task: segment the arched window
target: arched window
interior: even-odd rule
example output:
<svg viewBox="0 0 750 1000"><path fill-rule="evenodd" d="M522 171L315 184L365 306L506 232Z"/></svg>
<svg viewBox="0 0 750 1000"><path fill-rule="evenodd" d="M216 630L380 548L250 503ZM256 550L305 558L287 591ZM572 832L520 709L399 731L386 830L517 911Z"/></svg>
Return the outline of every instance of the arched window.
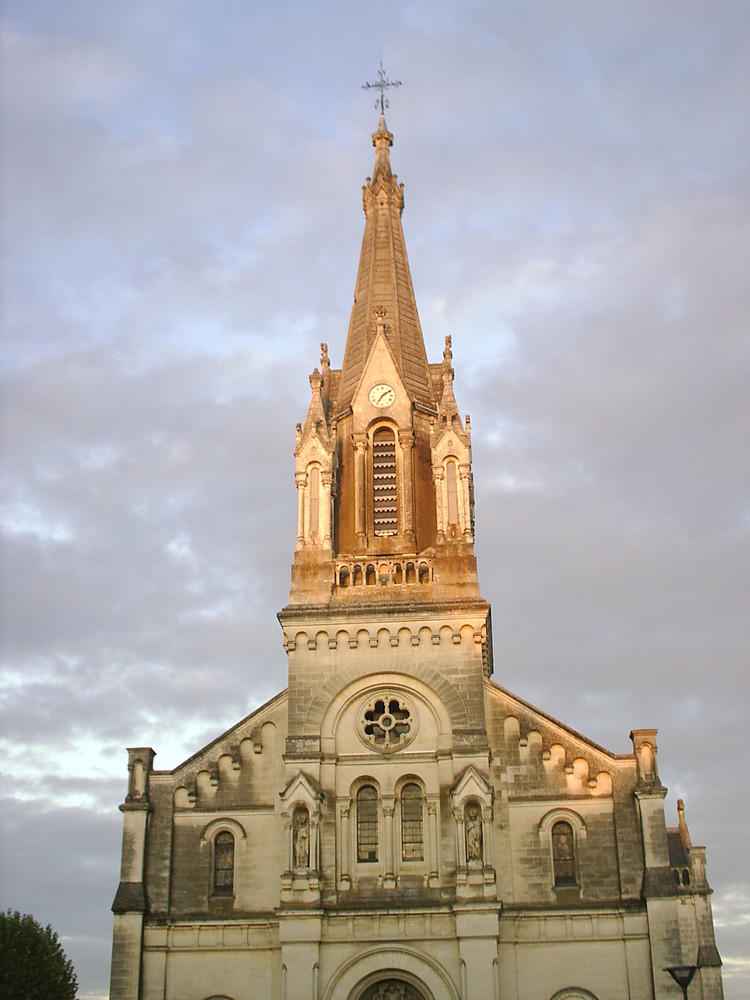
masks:
<svg viewBox="0 0 750 1000"><path fill-rule="evenodd" d="M454 461L450 461L447 465L446 474L448 517L448 526L458 525L459 521L458 510L458 499L457 480L456 465Z"/></svg>
<svg viewBox="0 0 750 1000"><path fill-rule="evenodd" d="M378 858L378 798L376 789L370 785L365 785L359 789L356 799L357 807L356 827L357 831L357 862L376 862Z"/></svg>
<svg viewBox="0 0 750 1000"><path fill-rule="evenodd" d="M313 466L310 471L309 485L310 507L310 516L309 532L311 537L319 535L320 507L320 470L317 466Z"/></svg>
<svg viewBox="0 0 750 1000"><path fill-rule="evenodd" d="M412 782L403 787L400 800L401 810L401 833L402 857L403 861L423 860L424 855L423 842L423 816L422 795L420 787Z"/></svg>
<svg viewBox="0 0 750 1000"><path fill-rule="evenodd" d="M234 836L229 831L222 831L217 834L214 840L213 851L213 894L220 896L232 896L234 891L234 863L235 845Z"/></svg>
<svg viewBox="0 0 750 1000"><path fill-rule="evenodd" d="M576 885L574 842L573 829L569 823L560 821L554 824L551 831L554 877L554 885L562 887Z"/></svg>
<svg viewBox="0 0 750 1000"><path fill-rule="evenodd" d="M373 530L375 536L391 536L397 534L398 524L397 508L398 504L396 466L396 441L394 431L386 427L381 427L374 432L372 446L372 461L373 487L372 491L373 513Z"/></svg>

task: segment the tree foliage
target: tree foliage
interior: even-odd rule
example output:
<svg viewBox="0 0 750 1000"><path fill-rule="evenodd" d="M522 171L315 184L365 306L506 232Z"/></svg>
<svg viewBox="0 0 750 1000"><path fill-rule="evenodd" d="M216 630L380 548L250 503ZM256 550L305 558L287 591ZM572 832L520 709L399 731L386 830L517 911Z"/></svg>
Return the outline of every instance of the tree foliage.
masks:
<svg viewBox="0 0 750 1000"><path fill-rule="evenodd" d="M0 913L0 997L4 1000L77 1000L77 979L72 963L67 957L58 939L57 933L48 925L44 928L30 915L9 911Z"/></svg>

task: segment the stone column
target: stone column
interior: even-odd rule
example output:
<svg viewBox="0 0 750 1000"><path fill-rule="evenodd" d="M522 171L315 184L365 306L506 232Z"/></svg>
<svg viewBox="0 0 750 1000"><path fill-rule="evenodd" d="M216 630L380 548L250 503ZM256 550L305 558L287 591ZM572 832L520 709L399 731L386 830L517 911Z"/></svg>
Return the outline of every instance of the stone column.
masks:
<svg viewBox="0 0 750 1000"><path fill-rule="evenodd" d="M305 513L306 491L307 476L306 472L299 472L295 474L295 482L298 493L298 533L296 543L296 550L300 549L304 546L305 536Z"/></svg>
<svg viewBox="0 0 750 1000"><path fill-rule="evenodd" d="M120 807L123 814L123 830L120 881L112 908L114 915L113 942L111 967L110 996L113 1000L138 1000L141 994L141 961L143 926L146 903L144 876L149 815L151 808L148 800L149 780L155 754L151 747L128 748L128 764L129 778L127 799Z"/></svg>
<svg viewBox="0 0 750 1000"><path fill-rule="evenodd" d="M412 453L414 445L414 433L410 430L399 430L398 435L402 458L403 480L403 487L401 491L402 503L402 517L401 521L404 539L412 545L416 545L414 526L413 472Z"/></svg>
<svg viewBox="0 0 750 1000"><path fill-rule="evenodd" d="M350 804L340 807L340 831L339 854L339 862L340 880L343 887L348 888L350 883L349 864L349 826Z"/></svg>
<svg viewBox="0 0 750 1000"><path fill-rule="evenodd" d="M497 965L499 934L500 903L469 903L462 905L456 905L454 909L461 967L462 1000L474 1000L478 998L490 1000L497 995Z"/></svg>
<svg viewBox="0 0 750 1000"><path fill-rule="evenodd" d="M354 435L355 463L355 528L357 544L363 550L366 546L365 514L366 508L365 485L366 478L365 473L365 457L367 445L366 435Z"/></svg>
<svg viewBox="0 0 750 1000"><path fill-rule="evenodd" d="M324 518L323 539L323 547L330 549L332 545L332 524L333 520L332 513L332 489L333 477L332 473L323 473L321 477L323 489L323 509L322 514Z"/></svg>
<svg viewBox="0 0 750 1000"><path fill-rule="evenodd" d="M470 494L471 472L471 468L469 464L461 464L459 467L459 472L461 487L461 503L463 518L463 531L464 539L468 542L473 541L473 537L471 521Z"/></svg>
<svg viewBox="0 0 750 1000"><path fill-rule="evenodd" d="M436 516L437 532L436 539L439 543L445 541L444 523L445 524L444 510L443 481L444 477L442 468L433 468L433 481L435 486L436 504Z"/></svg>
<svg viewBox="0 0 750 1000"><path fill-rule="evenodd" d="M678 892L673 880L670 863L663 802L668 790L660 783L656 761L658 750L655 729L637 729L630 733L638 771L635 793L642 834L645 869L642 886L642 895L646 902L655 1000L665 1000L673 995L674 985L670 976L664 971L669 965L684 964L686 958L682 956Z"/></svg>
<svg viewBox="0 0 750 1000"><path fill-rule="evenodd" d="M429 862L429 881L431 885L439 885L439 857L438 836L437 813L437 802L431 800L428 804L428 840L430 853Z"/></svg>
<svg viewBox="0 0 750 1000"><path fill-rule="evenodd" d="M394 888L396 883L394 871L394 834L393 821L395 802L393 799L382 799L382 805L384 816L384 858L385 872L382 885L386 888Z"/></svg>
<svg viewBox="0 0 750 1000"><path fill-rule="evenodd" d="M457 868L465 870L467 866L463 810L454 808L453 813L456 826Z"/></svg>
<svg viewBox="0 0 750 1000"><path fill-rule="evenodd" d="M485 869L492 868L493 861L492 858L492 811L491 807L483 807L482 811L483 825L483 864Z"/></svg>
<svg viewBox="0 0 750 1000"><path fill-rule="evenodd" d="M285 872L291 873L294 869L293 844L293 823L291 814L284 817L285 856Z"/></svg>
<svg viewBox="0 0 750 1000"><path fill-rule="evenodd" d="M314 985L319 976L320 946L322 935L322 918L319 911L313 909L308 913L297 910L289 912L281 911L279 918L279 939L281 947L282 974L286 970L283 994L287 1000L309 1000L313 995Z"/></svg>
<svg viewBox="0 0 750 1000"><path fill-rule="evenodd" d="M318 873L320 872L320 866L319 859L320 853L319 849L320 839L320 825L317 817L310 816L310 842L309 849L310 853L309 860L309 866L312 871Z"/></svg>

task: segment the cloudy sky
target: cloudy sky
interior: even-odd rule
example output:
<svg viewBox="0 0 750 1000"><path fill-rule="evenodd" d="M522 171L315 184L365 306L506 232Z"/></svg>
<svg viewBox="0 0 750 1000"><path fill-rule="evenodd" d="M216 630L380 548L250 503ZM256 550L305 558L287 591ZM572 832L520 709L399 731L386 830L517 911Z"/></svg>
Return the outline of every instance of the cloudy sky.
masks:
<svg viewBox="0 0 750 1000"><path fill-rule="evenodd" d="M494 615L496 681L615 751L628 753L630 728L657 726L669 823L682 796L694 842L706 845L728 999L750 993L750 877L747 866L750 535L748 447L750 436L750 8L745 0L565 0L384 0L380 3L162 0L5 0L2 7L3 436L2 440L3 862L0 904L31 913L60 932L88 999L106 995L128 745L153 745L159 767L170 768L284 686L286 665L275 612L286 603L296 524L292 447L322 340L340 366L363 226L360 187L372 168L373 101L360 85L375 78L379 61L404 85L391 95L392 163L406 187L405 231L429 357L440 361L444 335L453 335L458 404L472 415L480 582Z"/></svg>

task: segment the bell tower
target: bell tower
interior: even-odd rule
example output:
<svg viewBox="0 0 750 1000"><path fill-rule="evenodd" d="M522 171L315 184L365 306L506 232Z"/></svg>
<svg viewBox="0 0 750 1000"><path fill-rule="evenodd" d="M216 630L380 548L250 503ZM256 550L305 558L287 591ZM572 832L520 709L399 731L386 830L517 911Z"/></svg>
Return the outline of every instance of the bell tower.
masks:
<svg viewBox="0 0 750 1000"><path fill-rule="evenodd" d="M480 596L474 552L474 513L470 421L460 415L454 394L451 338L447 337L441 361L428 362L411 278L402 225L405 190L391 170L390 154L393 138L382 111L373 137L375 168L362 189L365 223L352 310L341 369L332 369L326 343L321 345L320 365L310 375L311 398L305 422L297 425L294 472L298 498L297 534L289 602L279 615L289 656L289 728L286 759L307 760L319 753L319 715L338 689L351 678L387 669L412 675L422 672L452 686L467 712L453 723L454 737L460 741L460 730L471 731L472 754L486 742L481 685L492 671L490 607ZM316 696L325 689L326 695L315 710Z"/></svg>
<svg viewBox="0 0 750 1000"><path fill-rule="evenodd" d="M442 362L428 363L410 272L401 220L405 194L390 166L391 135L382 113L374 137L375 169L363 188L365 226L352 311L341 370L331 369L327 345L322 344L320 366L310 375L311 399L305 423L297 426L295 478L298 492L298 525L290 605L414 601L413 583L422 599L450 599L479 596L473 547L474 521L469 418L461 419L454 395L451 340L447 337Z"/></svg>

